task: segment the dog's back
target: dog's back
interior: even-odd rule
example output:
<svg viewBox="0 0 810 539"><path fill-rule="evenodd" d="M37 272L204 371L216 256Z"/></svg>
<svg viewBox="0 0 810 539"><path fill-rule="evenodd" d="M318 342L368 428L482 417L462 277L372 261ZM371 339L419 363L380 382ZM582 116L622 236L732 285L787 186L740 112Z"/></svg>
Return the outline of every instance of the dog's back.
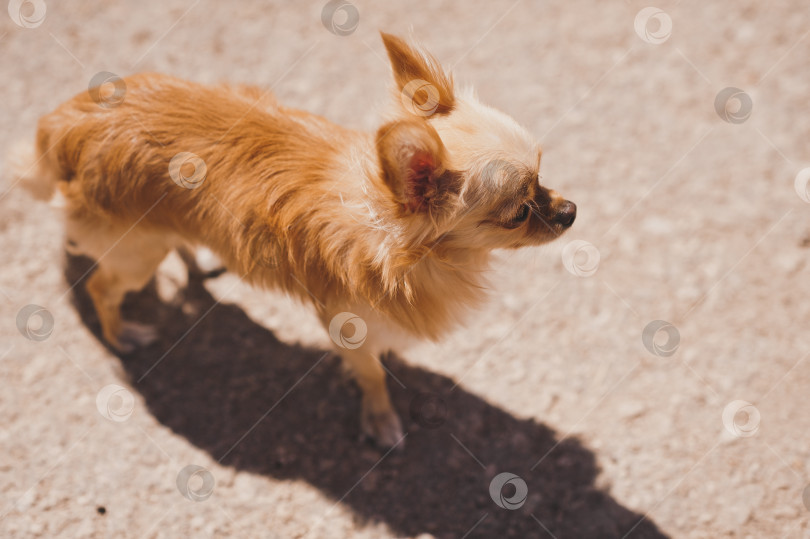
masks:
<svg viewBox="0 0 810 539"><path fill-rule="evenodd" d="M285 246L277 245L297 219L308 218L313 200L332 196L339 207L341 189L337 182L327 186L345 143L357 136L315 115L279 107L269 92L251 86L206 86L162 75L144 74L123 79L126 89L122 103L109 105L85 91L40 119L35 148L19 150L19 175L37 198L50 198L56 189L65 197L69 236L72 221L87 224L100 220L131 226L137 221L139 229L159 229L162 235L174 233L188 242L210 245L234 271L249 273L257 262L278 265L277 252L304 243L296 240Z"/></svg>
<svg viewBox="0 0 810 539"><path fill-rule="evenodd" d="M124 79L126 90L122 103L111 106L95 100L89 92L80 93L40 119L36 140L38 167L44 178L55 181L70 202L120 217L128 215L138 217L164 192L177 199L171 206L192 209L196 194L205 191L217 195L218 183L227 182L229 191L242 182L247 188L255 188L262 178L255 176L257 166L250 166L260 159L274 160L274 170L283 170L285 161L300 159L299 153L306 153L306 161L312 162L311 148L325 145L327 138L282 114L271 95L256 88L242 86L228 87L206 86L162 75L144 74ZM206 169L205 178L189 178L186 171L180 171L189 190L173 189L169 166L178 153L198 155ZM294 175L275 175L276 185L293 182L301 173ZM205 181L205 190L197 190L193 180ZM150 221L161 216L158 211L151 214ZM163 216L162 220L175 221L169 216Z"/></svg>

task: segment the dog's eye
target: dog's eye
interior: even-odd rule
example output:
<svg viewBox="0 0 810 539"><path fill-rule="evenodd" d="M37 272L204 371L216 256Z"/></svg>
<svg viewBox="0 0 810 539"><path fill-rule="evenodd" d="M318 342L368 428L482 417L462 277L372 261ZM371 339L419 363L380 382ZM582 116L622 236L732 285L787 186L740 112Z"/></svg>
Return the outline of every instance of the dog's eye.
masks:
<svg viewBox="0 0 810 539"><path fill-rule="evenodd" d="M528 204L523 204L517 214L512 218L512 221L518 223L525 221L528 218L530 211Z"/></svg>

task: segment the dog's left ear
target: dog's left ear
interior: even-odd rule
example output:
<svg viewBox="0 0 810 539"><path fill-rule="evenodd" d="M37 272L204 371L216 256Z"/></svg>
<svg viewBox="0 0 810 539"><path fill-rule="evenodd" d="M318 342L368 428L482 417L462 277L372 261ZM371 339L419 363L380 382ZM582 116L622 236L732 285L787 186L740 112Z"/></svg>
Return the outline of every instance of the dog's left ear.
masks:
<svg viewBox="0 0 810 539"><path fill-rule="evenodd" d="M403 97L403 101L410 101L408 108L417 115L424 116L449 113L454 108L455 100L452 77L445 73L437 60L430 54L412 47L401 38L381 32L382 39L387 51L391 64L397 88Z"/></svg>
<svg viewBox="0 0 810 539"><path fill-rule="evenodd" d="M396 121L384 125L378 130L376 144L383 171L383 179L396 201L407 214L421 213L440 208L451 194L458 191L453 175L444 168L445 148L436 130L422 118Z"/></svg>

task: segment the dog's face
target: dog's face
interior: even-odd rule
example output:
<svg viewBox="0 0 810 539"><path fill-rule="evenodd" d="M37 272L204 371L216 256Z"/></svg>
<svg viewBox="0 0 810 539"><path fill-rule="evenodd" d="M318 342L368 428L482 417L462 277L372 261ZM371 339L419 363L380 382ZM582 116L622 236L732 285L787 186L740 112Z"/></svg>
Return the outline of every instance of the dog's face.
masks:
<svg viewBox="0 0 810 539"><path fill-rule="evenodd" d="M457 96L451 80L432 57L413 48L398 38L382 34L393 67L400 106L399 119L380 128L377 135L377 144L385 180L401 210L402 217L431 224L436 239L487 249L520 247L545 243L558 237L573 224L577 207L539 183L541 151L528 132L507 115L479 103L472 94Z"/></svg>

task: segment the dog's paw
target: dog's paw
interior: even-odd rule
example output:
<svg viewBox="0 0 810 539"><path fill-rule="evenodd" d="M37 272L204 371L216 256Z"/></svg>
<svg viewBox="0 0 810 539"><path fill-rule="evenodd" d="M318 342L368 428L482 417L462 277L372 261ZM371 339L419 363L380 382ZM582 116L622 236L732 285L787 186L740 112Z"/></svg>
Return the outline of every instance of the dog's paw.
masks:
<svg viewBox="0 0 810 539"><path fill-rule="evenodd" d="M122 324L115 347L121 352L128 353L135 351L136 349L148 346L156 341L159 336L157 329L153 326L136 322L124 321Z"/></svg>
<svg viewBox="0 0 810 539"><path fill-rule="evenodd" d="M395 411L391 408L381 411L372 411L370 406L364 404L361 417L361 426L364 434L371 439L380 447L386 449L396 447L400 451L404 446L404 437L402 425L400 419Z"/></svg>

